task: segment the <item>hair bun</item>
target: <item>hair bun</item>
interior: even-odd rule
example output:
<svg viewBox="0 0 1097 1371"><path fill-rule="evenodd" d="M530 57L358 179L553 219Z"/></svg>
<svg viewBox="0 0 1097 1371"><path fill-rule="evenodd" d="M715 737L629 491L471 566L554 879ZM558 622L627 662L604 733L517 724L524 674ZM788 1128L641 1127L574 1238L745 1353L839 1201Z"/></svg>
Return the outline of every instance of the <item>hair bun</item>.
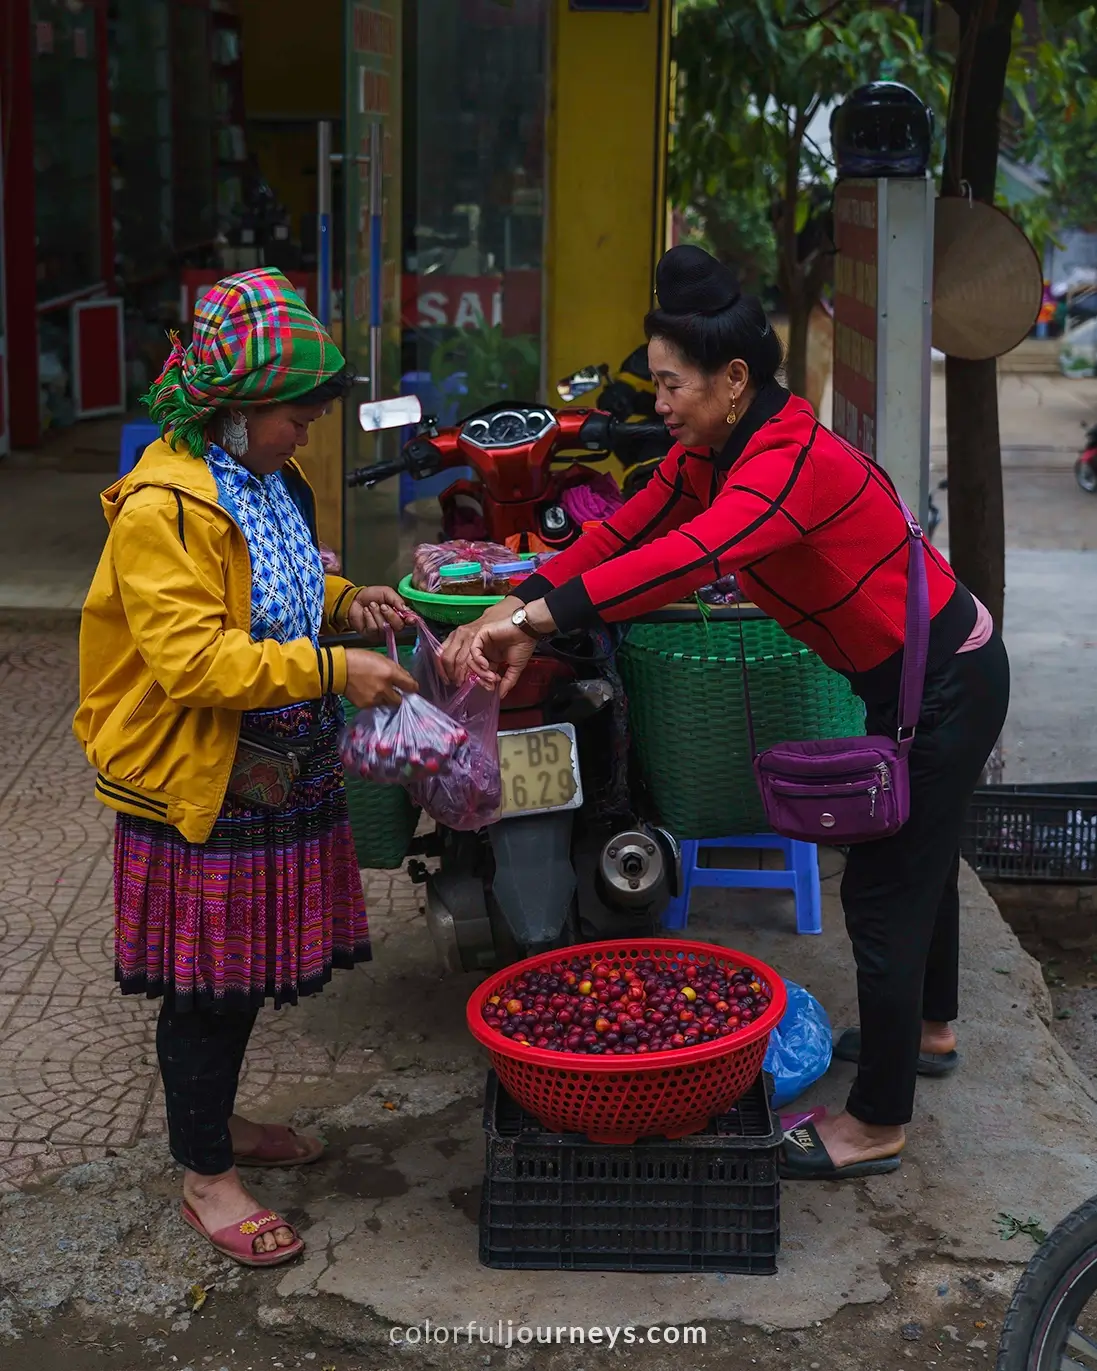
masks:
<svg viewBox="0 0 1097 1371"><path fill-rule="evenodd" d="M692 244L674 246L664 254L656 268L656 290L660 307L672 314L715 313L727 309L738 301L740 294L737 280L733 272L700 247Z"/></svg>

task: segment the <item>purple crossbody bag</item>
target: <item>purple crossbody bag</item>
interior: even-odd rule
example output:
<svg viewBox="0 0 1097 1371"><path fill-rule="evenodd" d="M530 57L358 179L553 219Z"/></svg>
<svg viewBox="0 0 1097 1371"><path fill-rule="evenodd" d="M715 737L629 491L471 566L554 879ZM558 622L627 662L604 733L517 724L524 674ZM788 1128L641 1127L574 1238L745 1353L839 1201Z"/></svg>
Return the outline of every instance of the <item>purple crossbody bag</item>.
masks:
<svg viewBox="0 0 1097 1371"><path fill-rule="evenodd" d="M894 835L908 819L910 807L909 756L921 710L927 662L930 621L928 587L922 529L904 504L909 533L909 550L905 640L901 672L897 737L876 736L780 743L759 753L755 739L744 641L742 663L748 731L755 772L767 820L775 832L790 839L842 846Z"/></svg>

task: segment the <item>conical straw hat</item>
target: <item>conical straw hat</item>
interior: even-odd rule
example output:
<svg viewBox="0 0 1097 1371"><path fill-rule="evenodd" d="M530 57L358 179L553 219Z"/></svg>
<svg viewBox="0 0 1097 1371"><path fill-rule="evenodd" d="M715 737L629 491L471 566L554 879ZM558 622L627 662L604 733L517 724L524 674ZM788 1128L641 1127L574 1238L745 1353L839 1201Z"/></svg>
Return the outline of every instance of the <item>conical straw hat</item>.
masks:
<svg viewBox="0 0 1097 1371"><path fill-rule="evenodd" d="M1029 239L1014 221L996 207L962 197L938 198L935 211L934 290L932 322L932 346L950 356L977 361L999 356L1015 348L1034 327L1043 300L1043 276L1038 257Z"/></svg>

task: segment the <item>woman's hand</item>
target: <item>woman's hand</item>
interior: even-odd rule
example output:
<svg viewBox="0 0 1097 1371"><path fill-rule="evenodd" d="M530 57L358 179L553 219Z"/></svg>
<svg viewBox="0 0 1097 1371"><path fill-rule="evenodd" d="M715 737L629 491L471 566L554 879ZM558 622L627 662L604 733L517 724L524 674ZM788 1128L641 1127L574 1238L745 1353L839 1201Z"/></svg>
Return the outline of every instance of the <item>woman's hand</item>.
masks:
<svg viewBox="0 0 1097 1371"><path fill-rule="evenodd" d="M382 654L362 649L347 649L347 674L346 697L358 708L368 708L378 705L399 705L401 693L418 693L418 686L415 680L403 667Z"/></svg>
<svg viewBox="0 0 1097 1371"><path fill-rule="evenodd" d="M409 612L405 603L395 590L386 586L363 587L355 596L348 613L348 621L351 629L369 641L380 643L384 641L387 626L398 632L406 625Z"/></svg>
<svg viewBox="0 0 1097 1371"><path fill-rule="evenodd" d="M508 597L498 604L491 607L477 620L472 623L455 628L444 640L439 664L444 679L451 684L461 685L472 672L470 649L481 628L490 623L509 621L514 612L521 607L522 602L514 597Z"/></svg>
<svg viewBox="0 0 1097 1371"><path fill-rule="evenodd" d="M515 686L536 648L536 642L507 619L472 626L477 630L468 648L469 670L475 673L489 690L499 684L501 698L505 698Z"/></svg>

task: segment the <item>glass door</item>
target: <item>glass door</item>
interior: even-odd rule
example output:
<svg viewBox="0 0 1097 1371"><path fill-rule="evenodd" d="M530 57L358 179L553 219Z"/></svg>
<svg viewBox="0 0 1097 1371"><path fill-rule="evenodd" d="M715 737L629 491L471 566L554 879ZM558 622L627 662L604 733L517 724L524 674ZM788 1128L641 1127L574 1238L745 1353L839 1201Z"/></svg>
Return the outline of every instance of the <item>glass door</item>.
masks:
<svg viewBox="0 0 1097 1371"><path fill-rule="evenodd" d="M347 257L343 298L347 357L380 398L408 392L419 394L424 410L449 423L491 402L539 399L542 386L542 302L550 0L346 0L348 66L344 139ZM401 516L401 490L397 480L347 496L345 550L350 573L359 579L389 579L409 569L399 543L437 534L438 510L432 496L447 478L439 477L424 487L404 486L404 500L416 497L424 522ZM357 404L347 404L347 467L393 458L405 434L362 435L356 423Z"/></svg>
<svg viewBox="0 0 1097 1371"><path fill-rule="evenodd" d="M346 257L343 296L344 353L362 381L346 406L345 452L347 469L394 458L398 450L402 433L363 434L357 422L358 405L364 398L385 398L400 393L400 259L402 136L402 0L345 0L347 66L343 155ZM349 575L362 582L395 581L402 573L399 563L399 482L393 479L369 491L348 491L346 497L344 555Z"/></svg>
<svg viewBox="0 0 1097 1371"><path fill-rule="evenodd" d="M405 157L405 254L403 288L405 359L425 394L424 406L448 419L502 400L537 401L541 391L542 278L544 262L549 0L416 0L409 2L405 107L406 141L413 156Z"/></svg>

